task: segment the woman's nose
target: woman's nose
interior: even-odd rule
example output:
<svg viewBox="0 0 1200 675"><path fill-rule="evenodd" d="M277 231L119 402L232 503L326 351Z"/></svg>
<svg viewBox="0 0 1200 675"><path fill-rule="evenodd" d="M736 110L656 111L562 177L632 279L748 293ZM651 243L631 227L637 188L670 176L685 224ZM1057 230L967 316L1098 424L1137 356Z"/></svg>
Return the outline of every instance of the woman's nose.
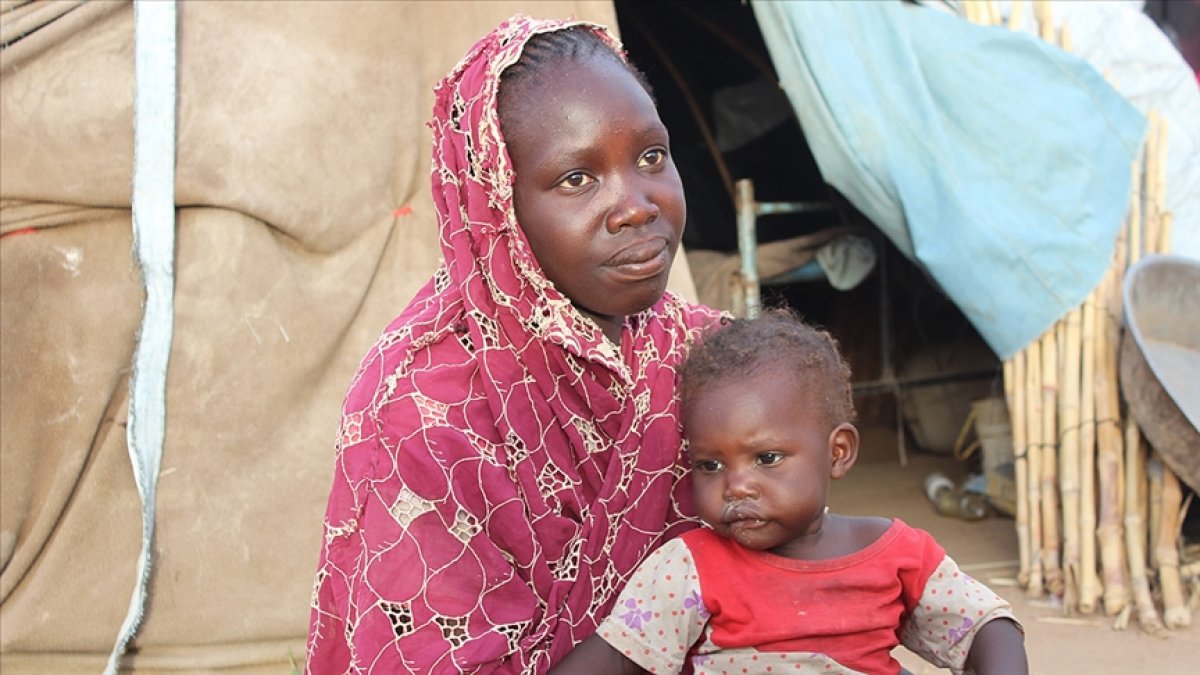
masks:
<svg viewBox="0 0 1200 675"><path fill-rule="evenodd" d="M640 181L633 179L620 185L615 204L608 214L607 229L614 234L624 227L640 227L655 221L659 217L660 209L646 189L639 185Z"/></svg>

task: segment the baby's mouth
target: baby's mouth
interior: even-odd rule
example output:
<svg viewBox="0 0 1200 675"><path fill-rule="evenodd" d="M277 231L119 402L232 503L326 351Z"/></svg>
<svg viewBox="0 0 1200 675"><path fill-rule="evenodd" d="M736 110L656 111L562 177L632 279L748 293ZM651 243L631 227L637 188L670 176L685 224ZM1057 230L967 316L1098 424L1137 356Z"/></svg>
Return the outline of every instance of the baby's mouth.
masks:
<svg viewBox="0 0 1200 675"><path fill-rule="evenodd" d="M743 502L733 502L726 505L722 512L721 522L729 529L756 529L765 525L767 521L764 517L751 507Z"/></svg>

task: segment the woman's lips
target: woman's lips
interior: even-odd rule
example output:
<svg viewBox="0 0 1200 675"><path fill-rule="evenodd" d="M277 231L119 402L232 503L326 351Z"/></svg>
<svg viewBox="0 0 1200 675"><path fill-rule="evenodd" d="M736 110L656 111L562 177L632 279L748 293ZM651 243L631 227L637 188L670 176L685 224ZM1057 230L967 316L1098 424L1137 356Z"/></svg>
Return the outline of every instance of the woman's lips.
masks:
<svg viewBox="0 0 1200 675"><path fill-rule="evenodd" d="M657 238L634 244L623 249L609 259L606 264L615 270L623 276L633 279L645 279L659 275L665 270L669 262L669 248L666 239Z"/></svg>

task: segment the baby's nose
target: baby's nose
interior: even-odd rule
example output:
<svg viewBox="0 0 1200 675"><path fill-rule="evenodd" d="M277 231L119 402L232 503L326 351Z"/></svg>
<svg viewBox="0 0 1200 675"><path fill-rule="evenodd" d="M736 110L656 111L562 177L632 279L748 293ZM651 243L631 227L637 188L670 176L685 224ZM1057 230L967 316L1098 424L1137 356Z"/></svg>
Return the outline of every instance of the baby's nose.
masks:
<svg viewBox="0 0 1200 675"><path fill-rule="evenodd" d="M725 501L737 501L757 496L757 491L751 479L740 472L732 472L727 476L724 493Z"/></svg>

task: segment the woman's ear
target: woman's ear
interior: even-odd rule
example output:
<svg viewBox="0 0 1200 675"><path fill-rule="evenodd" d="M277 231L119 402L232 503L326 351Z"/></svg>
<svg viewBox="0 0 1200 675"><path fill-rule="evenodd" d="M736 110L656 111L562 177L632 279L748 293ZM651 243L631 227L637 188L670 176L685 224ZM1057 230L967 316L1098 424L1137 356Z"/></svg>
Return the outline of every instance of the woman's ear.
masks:
<svg viewBox="0 0 1200 675"><path fill-rule="evenodd" d="M828 441L831 458L831 478L836 480L844 477L855 463L857 459L859 447L859 434L857 429L854 425L847 423L842 423L831 432Z"/></svg>

